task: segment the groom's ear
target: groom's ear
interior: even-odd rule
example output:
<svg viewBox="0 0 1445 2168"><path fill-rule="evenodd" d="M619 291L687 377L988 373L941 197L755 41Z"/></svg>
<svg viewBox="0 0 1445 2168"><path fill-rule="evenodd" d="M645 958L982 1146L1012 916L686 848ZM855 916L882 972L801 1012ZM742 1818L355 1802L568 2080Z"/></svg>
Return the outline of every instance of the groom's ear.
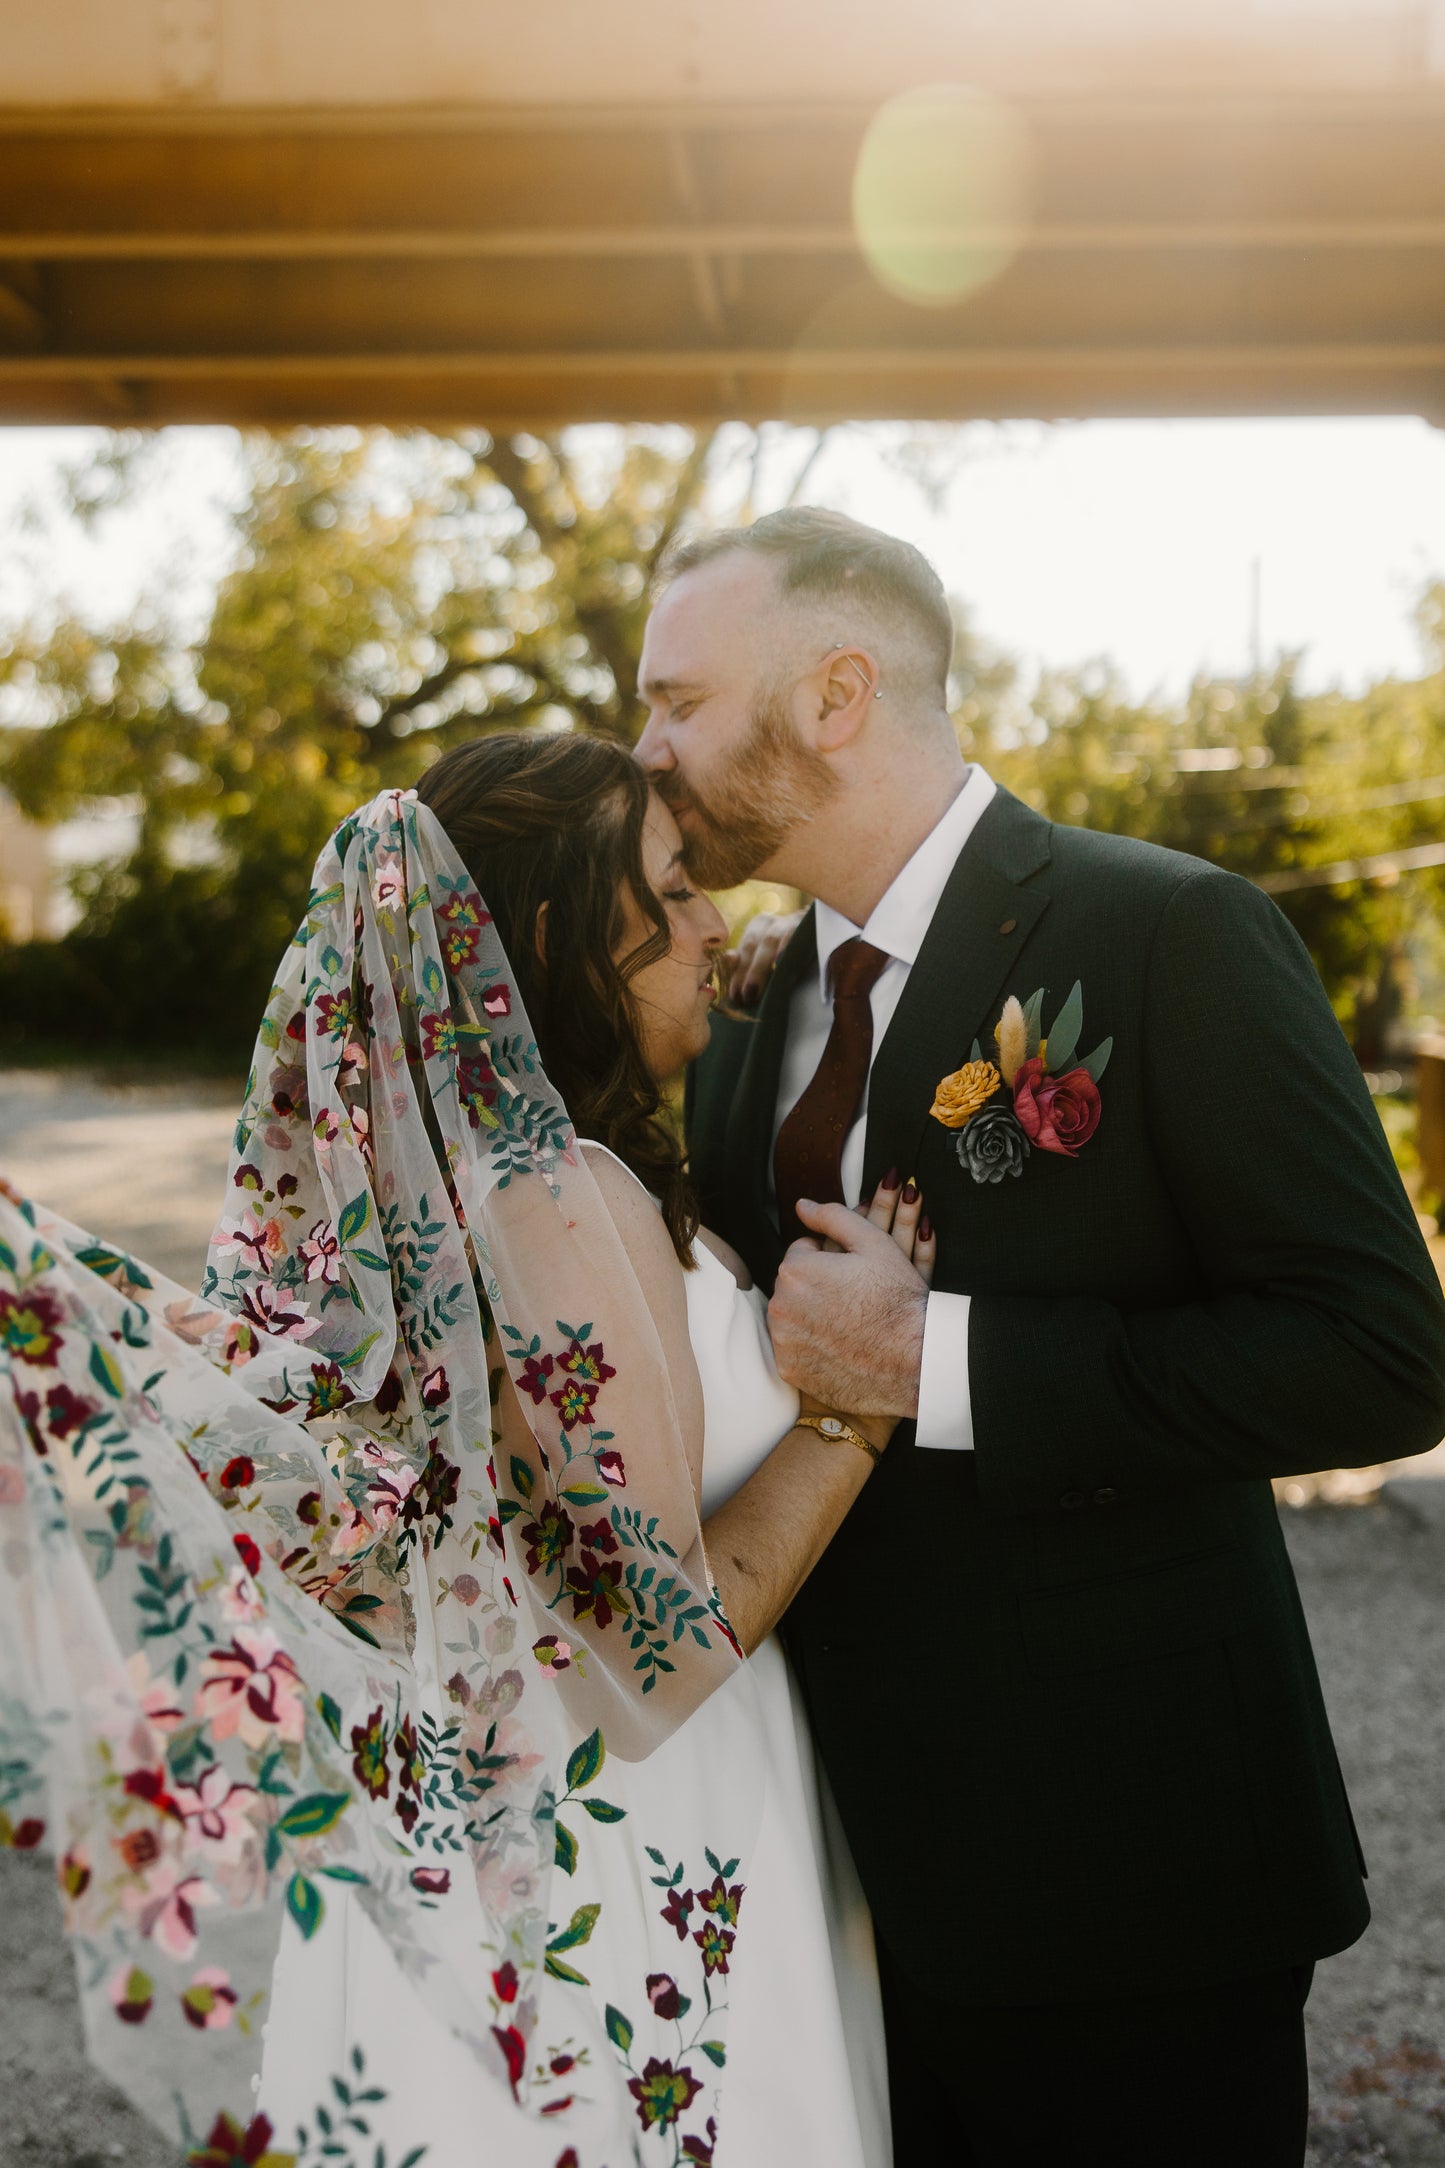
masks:
<svg viewBox="0 0 1445 2168"><path fill-rule="evenodd" d="M862 731L879 690L879 662L871 652L857 645L837 646L825 657L814 675L816 714L811 719L811 733L816 750L824 753L837 752L853 742Z"/></svg>

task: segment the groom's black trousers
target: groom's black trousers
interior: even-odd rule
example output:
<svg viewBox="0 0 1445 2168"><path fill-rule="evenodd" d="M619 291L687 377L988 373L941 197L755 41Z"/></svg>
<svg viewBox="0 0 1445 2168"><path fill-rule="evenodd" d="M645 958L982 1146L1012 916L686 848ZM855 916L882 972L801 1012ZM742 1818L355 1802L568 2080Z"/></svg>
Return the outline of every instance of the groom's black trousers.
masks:
<svg viewBox="0 0 1445 2168"><path fill-rule="evenodd" d="M913 1985L880 1949L896 2168L1300 2168L1306 2143L1308 2088L1302 2013L1314 1967L1258 1976L1203 1990L1077 2005L1008 2009L962 2008Z"/></svg>

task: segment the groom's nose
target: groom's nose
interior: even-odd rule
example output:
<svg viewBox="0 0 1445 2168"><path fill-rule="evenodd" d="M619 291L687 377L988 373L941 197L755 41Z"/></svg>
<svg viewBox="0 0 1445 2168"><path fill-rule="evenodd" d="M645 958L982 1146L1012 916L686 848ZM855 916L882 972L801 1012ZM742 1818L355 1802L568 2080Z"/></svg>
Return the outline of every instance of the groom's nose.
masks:
<svg viewBox="0 0 1445 2168"><path fill-rule="evenodd" d="M676 762L667 738L665 724L650 716L634 746L634 757L642 767L650 773L661 772L675 767Z"/></svg>

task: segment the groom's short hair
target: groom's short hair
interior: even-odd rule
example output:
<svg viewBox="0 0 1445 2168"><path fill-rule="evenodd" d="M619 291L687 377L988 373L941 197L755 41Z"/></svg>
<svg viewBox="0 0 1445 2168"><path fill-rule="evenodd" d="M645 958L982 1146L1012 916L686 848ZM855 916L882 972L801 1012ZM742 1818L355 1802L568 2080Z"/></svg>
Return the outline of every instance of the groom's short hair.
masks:
<svg viewBox="0 0 1445 2168"><path fill-rule="evenodd" d="M665 559L659 576L663 584L730 554L755 555L776 563L781 594L856 609L885 625L902 614L917 633L928 676L936 675L936 691L945 697L954 641L953 616L940 578L923 553L905 541L830 509L801 505L766 515L749 525L696 534L673 548Z"/></svg>

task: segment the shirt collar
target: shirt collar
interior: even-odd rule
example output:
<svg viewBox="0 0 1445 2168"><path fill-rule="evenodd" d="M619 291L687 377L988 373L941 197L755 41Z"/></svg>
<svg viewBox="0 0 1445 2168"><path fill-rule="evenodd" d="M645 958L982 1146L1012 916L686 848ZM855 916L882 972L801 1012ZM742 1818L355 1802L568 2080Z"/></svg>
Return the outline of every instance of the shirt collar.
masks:
<svg viewBox="0 0 1445 2168"><path fill-rule="evenodd" d="M963 786L946 811L894 879L861 929L821 900L814 907L820 993L825 1004L830 1001L829 970L833 954L844 941L860 934L873 946L911 968L935 914L954 864L998 788L993 779L977 763L970 765Z"/></svg>

